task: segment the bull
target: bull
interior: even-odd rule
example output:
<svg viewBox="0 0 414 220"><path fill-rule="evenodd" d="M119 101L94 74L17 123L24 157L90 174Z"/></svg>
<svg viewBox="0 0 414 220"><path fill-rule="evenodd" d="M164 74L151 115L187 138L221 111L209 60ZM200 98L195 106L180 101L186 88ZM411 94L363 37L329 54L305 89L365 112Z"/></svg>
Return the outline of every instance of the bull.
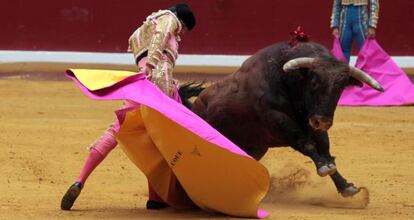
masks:
<svg viewBox="0 0 414 220"><path fill-rule="evenodd" d="M330 145L328 130L332 125L338 101L345 87L349 85L360 85L364 83L379 91L383 91L382 87L372 78L368 74L333 57L328 50L318 43L306 41L295 44L284 42L275 44L260 50L245 61L237 71L203 90L190 108L198 115L254 158L259 161L271 147L289 146L307 156L314 162L318 176L330 176L340 194L344 197L351 196L359 192L360 188L349 182L340 174L335 163L335 159L330 152Z"/></svg>

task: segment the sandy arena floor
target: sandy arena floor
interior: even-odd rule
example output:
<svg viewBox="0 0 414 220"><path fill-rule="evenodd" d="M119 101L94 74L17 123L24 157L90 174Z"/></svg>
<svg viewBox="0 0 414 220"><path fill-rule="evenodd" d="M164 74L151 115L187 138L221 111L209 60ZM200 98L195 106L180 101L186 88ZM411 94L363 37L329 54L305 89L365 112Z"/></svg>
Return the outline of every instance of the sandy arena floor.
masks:
<svg viewBox="0 0 414 220"><path fill-rule="evenodd" d="M10 79L0 79L0 117L2 126L0 128L0 219L158 219L162 218L175 219L228 219L229 217L209 214L201 211L181 212L170 209L159 211L148 211L144 208L147 194L145 178L126 157L120 149L116 149L91 176L72 211L61 211L59 207L61 197L77 176L87 154L86 147L97 138L113 119L112 110L120 106L120 102L99 102L88 100L70 81L41 81ZM343 199L336 192L333 184L329 178L318 177L310 160L289 148L280 148L271 150L262 161L272 175L272 188L261 206L271 212L270 219L304 219L308 220L331 219L335 220L352 219L414 219L414 107L385 107L379 108L357 107L340 107L337 111L334 125L330 131L332 152L337 158L337 165L347 179L359 186L368 187L369 195L365 191L352 199Z"/></svg>

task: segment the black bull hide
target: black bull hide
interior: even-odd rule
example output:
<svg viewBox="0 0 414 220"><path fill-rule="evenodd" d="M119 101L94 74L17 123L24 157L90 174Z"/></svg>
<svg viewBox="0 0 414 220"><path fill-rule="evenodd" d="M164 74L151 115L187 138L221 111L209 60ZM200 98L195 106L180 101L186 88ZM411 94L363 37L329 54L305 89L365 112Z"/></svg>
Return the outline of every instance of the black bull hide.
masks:
<svg viewBox="0 0 414 220"><path fill-rule="evenodd" d="M267 152L268 148L273 147L291 146L291 147L312 159L320 176L330 176L339 192L344 196L350 196L355 194L360 190L340 175L336 167L334 158L330 153L328 130L332 124L335 110L340 96L344 88L350 84L361 84L361 82L352 77L349 66L333 57L325 48L318 44L311 42L299 44L293 47L286 43L280 43L272 45L259 51L244 62L239 70L220 81L203 90L193 104L191 109L211 125L253 157L258 160ZM291 68L284 66L288 61L301 57L314 58L311 63Z"/></svg>

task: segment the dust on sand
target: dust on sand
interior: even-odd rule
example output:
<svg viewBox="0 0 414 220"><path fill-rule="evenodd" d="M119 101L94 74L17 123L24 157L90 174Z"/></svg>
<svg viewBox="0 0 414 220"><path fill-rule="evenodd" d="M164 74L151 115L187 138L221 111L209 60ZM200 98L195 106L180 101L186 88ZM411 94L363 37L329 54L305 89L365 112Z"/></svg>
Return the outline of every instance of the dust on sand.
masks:
<svg viewBox="0 0 414 220"><path fill-rule="evenodd" d="M362 209L367 207L369 203L369 190L365 187L361 187L359 193L354 196L346 198L335 192L325 189L330 188L329 183L319 181L312 176L315 174L303 167L301 167L296 164L291 163L289 164L285 164L283 168L271 176L271 183L269 191L264 201L268 203L299 204L330 207Z"/></svg>

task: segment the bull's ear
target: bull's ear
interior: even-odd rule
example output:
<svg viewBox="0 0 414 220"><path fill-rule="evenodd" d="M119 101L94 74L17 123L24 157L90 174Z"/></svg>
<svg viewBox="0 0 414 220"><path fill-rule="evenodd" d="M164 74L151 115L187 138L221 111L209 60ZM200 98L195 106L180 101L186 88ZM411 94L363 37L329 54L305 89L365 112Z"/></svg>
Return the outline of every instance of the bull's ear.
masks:
<svg viewBox="0 0 414 220"><path fill-rule="evenodd" d="M353 86L362 87L363 85L363 83L355 78L354 77L350 77L348 83L347 87L348 86Z"/></svg>

